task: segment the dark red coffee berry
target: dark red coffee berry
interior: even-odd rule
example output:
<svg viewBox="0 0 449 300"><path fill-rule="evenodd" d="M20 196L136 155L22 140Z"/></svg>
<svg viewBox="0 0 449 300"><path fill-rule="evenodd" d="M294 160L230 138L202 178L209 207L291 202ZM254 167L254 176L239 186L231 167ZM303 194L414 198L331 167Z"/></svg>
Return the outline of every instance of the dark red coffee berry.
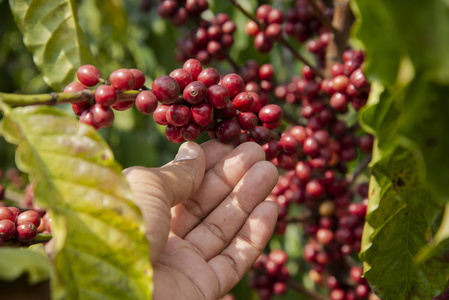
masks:
<svg viewBox="0 0 449 300"><path fill-rule="evenodd" d="M177 81L181 91L190 83L193 81L193 77L192 76L187 70L183 69L175 69L168 75Z"/></svg>
<svg viewBox="0 0 449 300"><path fill-rule="evenodd" d="M78 92L87 89L87 88L84 84L77 82L70 82L64 89L64 93L69 93Z"/></svg>
<svg viewBox="0 0 449 300"><path fill-rule="evenodd" d="M242 78L238 74L232 73L223 77L220 83L220 84L228 89L229 93L231 99L235 97L238 94L243 91L244 87L244 82Z"/></svg>
<svg viewBox="0 0 449 300"><path fill-rule="evenodd" d="M191 118L191 113L190 108L184 105L171 105L167 112L166 118L169 123L170 124L176 126L182 126L186 125L190 122Z"/></svg>
<svg viewBox="0 0 449 300"><path fill-rule="evenodd" d="M220 76L217 71L213 68L206 68L200 72L197 78L197 80L202 82L203 83L208 87L218 84L220 80Z"/></svg>
<svg viewBox="0 0 449 300"><path fill-rule="evenodd" d="M37 230L36 226L32 223L24 223L19 225L18 225L16 229L17 231L17 237L20 241L24 242L33 240L36 236L37 234Z"/></svg>
<svg viewBox="0 0 449 300"><path fill-rule="evenodd" d="M117 98L117 94L115 90L112 86L106 85L102 85L98 86L95 92L95 99L96 103L98 103L104 106L109 106L115 103Z"/></svg>
<svg viewBox="0 0 449 300"><path fill-rule="evenodd" d="M13 221L5 219L6 220L0 220L0 239L1 237L4 241L9 239L13 237L15 235L16 231L16 227Z"/></svg>
<svg viewBox="0 0 449 300"><path fill-rule="evenodd" d="M228 120L225 120L219 123L218 123L216 132L217 138L220 142L225 143L231 143L238 139L238 138L240 134L240 127L236 121L232 119Z"/></svg>
<svg viewBox="0 0 449 300"><path fill-rule="evenodd" d="M233 100L233 105L234 103L235 108L241 111L249 111L251 107L252 107L254 103L254 99L253 98L249 92L242 92L238 94L237 94Z"/></svg>
<svg viewBox="0 0 449 300"><path fill-rule="evenodd" d="M98 103L96 103L91 107L89 111L91 112L93 121L96 126L102 128L108 127L113 124L114 119L114 115L113 111L110 107L104 106Z"/></svg>
<svg viewBox="0 0 449 300"><path fill-rule="evenodd" d="M80 67L79 67L77 71L77 77L80 82L87 86L94 86L99 83L100 77L100 73L96 67L92 65L84 65Z"/></svg>
<svg viewBox="0 0 449 300"><path fill-rule="evenodd" d="M35 225L37 227L36 228L40 226L41 222L41 220L37 212L33 210L27 210L29 211L25 211L19 214L15 222L16 222L16 225L18 225L26 223L31 223Z"/></svg>
<svg viewBox="0 0 449 300"><path fill-rule="evenodd" d="M192 75L192 79L196 81L198 76L202 70L202 66L200 62L198 60L194 59L189 59L184 63L183 68L183 69L187 71Z"/></svg>
<svg viewBox="0 0 449 300"><path fill-rule="evenodd" d="M132 90L135 84L135 79L133 73L127 69L122 68L124 69L119 69L111 73L109 77L109 81L113 87L117 90L122 91Z"/></svg>
<svg viewBox="0 0 449 300"><path fill-rule="evenodd" d="M178 82L174 79L167 75L163 75L154 80L152 87L153 92L159 101L164 104L171 104L178 100L180 93L180 88Z"/></svg>
<svg viewBox="0 0 449 300"><path fill-rule="evenodd" d="M203 102L206 98L208 92L208 88L207 87L203 82L199 81L193 81L186 86L183 91L183 98L189 103L193 105Z"/></svg>
<svg viewBox="0 0 449 300"><path fill-rule="evenodd" d="M213 85L208 88L207 96L207 100L210 105L214 108L219 109L224 109L228 103L230 99L230 95L228 89L225 87L221 85Z"/></svg>
<svg viewBox="0 0 449 300"><path fill-rule="evenodd" d="M156 109L158 105L158 102L156 97L153 92L146 90L141 92L140 92L136 98L136 106L139 111L144 114L152 114Z"/></svg>
<svg viewBox="0 0 449 300"><path fill-rule="evenodd" d="M145 82L145 76L142 71L139 70L134 68L133 69L129 69L129 70L133 75L135 79L135 83L132 89L135 90L142 88Z"/></svg>
<svg viewBox="0 0 449 300"><path fill-rule="evenodd" d="M200 126L205 126L210 125L212 121L214 116L214 111L211 105L207 104L209 103L202 103L190 107L191 113L191 120L196 124Z"/></svg>

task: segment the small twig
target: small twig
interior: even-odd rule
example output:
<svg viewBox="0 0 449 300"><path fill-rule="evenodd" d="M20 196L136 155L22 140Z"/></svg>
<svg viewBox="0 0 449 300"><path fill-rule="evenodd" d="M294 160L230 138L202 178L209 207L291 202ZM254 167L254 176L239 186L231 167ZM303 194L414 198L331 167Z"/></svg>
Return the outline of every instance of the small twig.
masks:
<svg viewBox="0 0 449 300"><path fill-rule="evenodd" d="M372 158L372 153L369 153L363 158L357 166L353 173L348 175L347 180L351 184L353 184L359 175L363 172L370 162Z"/></svg>
<svg viewBox="0 0 449 300"><path fill-rule="evenodd" d="M257 24L260 29L260 24L256 17L251 14L247 11L235 0L228 0L238 9L246 16Z"/></svg>
<svg viewBox="0 0 449 300"><path fill-rule="evenodd" d="M320 300L330 300L329 298L314 291L311 291L307 289L299 283L294 280L291 278L290 277L287 281L287 285L294 290L300 294L301 294L307 297L307 299Z"/></svg>
<svg viewBox="0 0 449 300"><path fill-rule="evenodd" d="M231 56L230 56L228 52L224 52L226 53L225 59L226 57L226 59L231 65L235 70L237 72L241 71L240 70L240 67L234 59L233 60Z"/></svg>
<svg viewBox="0 0 449 300"><path fill-rule="evenodd" d="M315 16L319 19L322 24L327 28L336 36L340 35L340 33L332 24L330 19L325 15L323 13L317 5L315 1L316 0L308 0L309 4L312 8Z"/></svg>
<svg viewBox="0 0 449 300"><path fill-rule="evenodd" d="M331 33L331 37L326 51L326 75L330 76L330 68L334 63L342 61L342 54L346 49L347 45L347 41L349 37L349 33L353 20L353 16L349 4L350 0L334 0L334 14L333 19L331 24L333 28L335 28L338 34Z"/></svg>
<svg viewBox="0 0 449 300"><path fill-rule="evenodd" d="M314 66L304 57L299 53L287 39L283 36L279 39L279 43L285 47L291 52L294 57L302 62L306 65L310 67L314 74L319 77L324 78L324 74L318 69Z"/></svg>
<svg viewBox="0 0 449 300"><path fill-rule="evenodd" d="M12 94L0 92L0 101L8 105L13 106L44 105L54 105L64 103L72 103L89 102L94 100L95 91L87 89L79 92L69 93L59 93L37 94L32 95L16 94ZM137 94L141 91L136 90L132 90L121 93L117 96L121 101L125 100L121 98L123 98L131 100L136 98Z"/></svg>

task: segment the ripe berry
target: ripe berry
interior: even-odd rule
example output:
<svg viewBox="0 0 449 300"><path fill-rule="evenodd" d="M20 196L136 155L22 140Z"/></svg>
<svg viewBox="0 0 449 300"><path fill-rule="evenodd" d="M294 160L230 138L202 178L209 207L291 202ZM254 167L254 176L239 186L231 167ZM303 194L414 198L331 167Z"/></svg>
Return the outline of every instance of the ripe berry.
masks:
<svg viewBox="0 0 449 300"><path fill-rule="evenodd" d="M303 145L304 153L312 157L317 157L319 154L319 148L320 148L319 143L315 138L311 137L308 137L304 140Z"/></svg>
<svg viewBox="0 0 449 300"><path fill-rule="evenodd" d="M72 103L72 109L74 113L78 116L81 116L83 112L90 108L91 106L91 104L87 102L81 102L79 103Z"/></svg>
<svg viewBox="0 0 449 300"><path fill-rule="evenodd" d="M69 93L78 92L87 89L87 88L84 84L77 82L70 82L64 89L64 93Z"/></svg>
<svg viewBox="0 0 449 300"><path fill-rule="evenodd" d="M186 86L183 91L183 98L189 103L193 105L203 102L206 98L208 91L207 87L203 82L199 81L193 81Z"/></svg>
<svg viewBox="0 0 449 300"><path fill-rule="evenodd" d="M183 69L187 71L192 75L192 79L196 81L198 76L202 70L202 66L200 62L198 60L194 59L189 59L184 63L183 68Z"/></svg>
<svg viewBox="0 0 449 300"><path fill-rule="evenodd" d="M266 35L264 31L260 31L262 32L257 33L254 40L254 45L255 47L259 52L266 53L270 51L274 45L272 40Z"/></svg>
<svg viewBox="0 0 449 300"><path fill-rule="evenodd" d="M282 146L280 144L277 140L271 140L265 144L262 145L262 147L265 152L266 160L270 161L275 158L280 154L282 150Z"/></svg>
<svg viewBox="0 0 449 300"><path fill-rule="evenodd" d="M37 234L37 230L36 226L32 223L23 223L17 226L17 237L19 240L24 242L33 240L36 236Z"/></svg>
<svg viewBox="0 0 449 300"><path fill-rule="evenodd" d="M154 80L152 87L153 92L159 101L164 104L171 104L178 100L180 93L180 88L178 82L174 79L167 75L163 75Z"/></svg>
<svg viewBox="0 0 449 300"><path fill-rule="evenodd" d="M207 68L203 70L198 74L197 80L202 82L203 83L208 87L218 84L220 80L220 76L217 71L213 68Z"/></svg>
<svg viewBox="0 0 449 300"><path fill-rule="evenodd" d="M272 104L268 104L270 105L266 105L261 108L258 114L260 120L265 123L275 123L280 122L278 121L282 119L282 110L278 105Z"/></svg>
<svg viewBox="0 0 449 300"><path fill-rule="evenodd" d="M191 118L194 123L200 126L206 126L210 124L211 124L214 114L213 108L207 103L202 103L190 107L191 113Z"/></svg>
<svg viewBox="0 0 449 300"><path fill-rule="evenodd" d="M106 85L102 85L98 86L95 92L95 99L96 103L98 103L104 106L109 106L115 103L117 98L117 94L115 90L112 86Z"/></svg>
<svg viewBox="0 0 449 300"><path fill-rule="evenodd" d="M113 124L114 118L114 114L111 108L111 107L104 106L98 103L96 103L91 107L89 111L91 112L92 116L92 120L95 125L100 128L103 128L108 127Z"/></svg>
<svg viewBox="0 0 449 300"><path fill-rule="evenodd" d="M5 241L11 238L15 235L16 231L16 227L13 221L6 219L4 220L0 220L0 238Z"/></svg>
<svg viewBox="0 0 449 300"><path fill-rule="evenodd" d="M133 73L127 69L122 68L124 69L119 69L111 73L109 77L109 81L113 87L117 90L122 91L132 90L135 84L135 79Z"/></svg>
<svg viewBox="0 0 449 300"><path fill-rule="evenodd" d="M270 135L268 129L264 127L260 126L256 126L255 128L250 131L250 135L253 140L260 145L262 145L268 142L270 137Z"/></svg>
<svg viewBox="0 0 449 300"><path fill-rule="evenodd" d="M119 101L110 106L115 110L120 111L124 111L130 108L134 105L134 100L126 100L124 101Z"/></svg>
<svg viewBox="0 0 449 300"><path fill-rule="evenodd" d="M200 133L200 127L197 125L191 122L181 127L181 133L182 137L186 140L193 141L197 139Z"/></svg>
<svg viewBox="0 0 449 300"><path fill-rule="evenodd" d="M282 147L283 151L284 152L288 154L296 154L300 146L300 144L298 140L291 134L284 132L283 132L279 142Z"/></svg>
<svg viewBox="0 0 449 300"><path fill-rule="evenodd" d="M221 81L221 85L225 87L229 92L230 98L233 98L238 94L243 91L244 87L244 82L242 78L238 74L232 73L223 77Z"/></svg>
<svg viewBox="0 0 449 300"><path fill-rule="evenodd" d="M90 109L88 109L83 112L80 117L79 122L92 126L95 130L97 130L99 129L99 125L98 127L93 120L93 118L92 113Z"/></svg>
<svg viewBox="0 0 449 300"><path fill-rule="evenodd" d="M186 125L190 122L191 118L191 113L190 108L184 105L171 105L169 109L167 110L166 117L169 124L176 126L182 126Z"/></svg>
<svg viewBox="0 0 449 300"><path fill-rule="evenodd" d="M234 142L238 138L240 134L240 130L241 130L236 120L231 119L229 120L225 120L219 123L218 124L216 132L217 138L220 142L225 143L225 144Z"/></svg>
<svg viewBox="0 0 449 300"><path fill-rule="evenodd" d="M332 243L332 242L334 238L333 233L331 230L323 228L319 228L316 234L317 241L324 245L328 245L328 244Z"/></svg>
<svg viewBox="0 0 449 300"><path fill-rule="evenodd" d="M253 36L254 36L260 32L259 28L256 22L255 22L251 20L247 22L245 26L245 31L248 35Z"/></svg>
<svg viewBox="0 0 449 300"><path fill-rule="evenodd" d="M235 108L241 111L246 111L250 110L250 109L254 103L254 99L252 97L250 93L246 92L242 92L238 94L237 94L233 100L233 105L234 103Z"/></svg>
<svg viewBox="0 0 449 300"><path fill-rule="evenodd" d="M35 225L37 227L36 228L40 226L41 222L41 220L37 212L32 210L27 210L29 211L25 211L19 214L15 222L17 226L25 223L31 223Z"/></svg>
<svg viewBox="0 0 449 300"><path fill-rule="evenodd" d="M77 77L79 81L83 84L87 86L94 86L99 83L100 77L100 73L96 67L92 65L84 65L80 67L79 67L77 71Z"/></svg>
<svg viewBox="0 0 449 300"><path fill-rule="evenodd" d="M320 198L325 193L325 189L321 183L316 179L312 179L308 181L306 185L306 193L310 195L314 198Z"/></svg>
<svg viewBox="0 0 449 300"><path fill-rule="evenodd" d="M359 67L358 69L354 70L350 76L350 80L351 82L355 87L359 89L364 88L367 84L365 76L363 72Z"/></svg>
<svg viewBox="0 0 449 300"><path fill-rule="evenodd" d="M183 127L174 126L169 124L166 128L165 133L166 136L169 141L173 143L182 143L184 140L184 138L181 133L181 128Z"/></svg>
<svg viewBox="0 0 449 300"><path fill-rule="evenodd" d="M180 88L180 90L184 90L184 89L187 85L193 81L193 77L192 76L187 70L183 69L174 69L169 75L169 76L177 81Z"/></svg>
<svg viewBox="0 0 449 300"><path fill-rule="evenodd" d="M136 98L136 106L139 111L144 114L152 114L156 109L158 105L158 102L156 97L153 92L146 90L141 92L140 92Z"/></svg>
<svg viewBox="0 0 449 300"><path fill-rule="evenodd" d="M145 80L145 76L142 71L141 71L137 69L133 68L128 70L133 74L135 81L135 83L132 89L135 90L141 89L144 84L146 79Z"/></svg>
<svg viewBox="0 0 449 300"><path fill-rule="evenodd" d="M237 120L242 130L250 130L254 128L257 124L258 123L258 119L256 115L254 113L250 112L242 112L237 115Z"/></svg>
<svg viewBox="0 0 449 300"><path fill-rule="evenodd" d="M228 89L225 87L221 85L213 85L208 88L207 99L209 104L213 107L217 109L224 109L228 103L230 99L230 95Z"/></svg>
<svg viewBox="0 0 449 300"><path fill-rule="evenodd" d="M0 207L0 220L9 220L14 222L15 220L15 215L13 211L7 207Z"/></svg>

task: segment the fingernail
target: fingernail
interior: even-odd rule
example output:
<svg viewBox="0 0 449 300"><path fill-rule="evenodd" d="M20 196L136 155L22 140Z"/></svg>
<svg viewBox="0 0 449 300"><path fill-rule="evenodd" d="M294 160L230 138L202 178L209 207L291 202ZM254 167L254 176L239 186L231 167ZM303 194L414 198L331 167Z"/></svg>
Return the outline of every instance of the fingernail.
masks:
<svg viewBox="0 0 449 300"><path fill-rule="evenodd" d="M190 142L186 142L181 145L175 158L174 162L178 162L187 160L191 160L197 158L199 154L199 147L196 143L189 141Z"/></svg>

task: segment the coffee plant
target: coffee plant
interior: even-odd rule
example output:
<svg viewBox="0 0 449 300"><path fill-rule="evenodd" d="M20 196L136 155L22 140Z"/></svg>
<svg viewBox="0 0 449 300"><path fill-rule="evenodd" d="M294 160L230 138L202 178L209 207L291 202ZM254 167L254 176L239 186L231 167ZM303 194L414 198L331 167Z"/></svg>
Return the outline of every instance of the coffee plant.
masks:
<svg viewBox="0 0 449 300"><path fill-rule="evenodd" d="M69 0L0 0L0 136L0 287L9 299L152 299L152 273L143 219L121 170L132 165L159 166L171 160L181 142L214 139L236 147L244 142L259 143L281 176L268 198L280 206L275 232L269 244L241 282L221 299L313 299L317 300L406 299L449 299L448 285L449 265L449 175L449 101L449 9L447 1L345 0L238 1L188 0L79 1ZM49 242L54 251L44 251Z"/></svg>

